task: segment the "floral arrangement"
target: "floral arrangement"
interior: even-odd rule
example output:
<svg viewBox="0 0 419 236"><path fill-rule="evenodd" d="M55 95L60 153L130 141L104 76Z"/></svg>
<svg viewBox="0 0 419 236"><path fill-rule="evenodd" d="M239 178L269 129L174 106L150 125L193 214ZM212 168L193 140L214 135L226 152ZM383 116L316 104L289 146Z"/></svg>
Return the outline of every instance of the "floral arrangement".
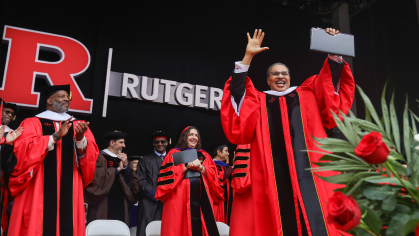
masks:
<svg viewBox="0 0 419 236"><path fill-rule="evenodd" d="M400 128L394 104L394 91L388 107L385 97L386 85L381 96L381 115L380 119L370 100L359 86L358 89L366 106L366 119L358 119L350 110L348 116L341 112L340 116L334 114L335 122L347 140L331 138L317 138L313 137L318 147L326 152L320 152L324 155L311 170L315 172L328 171L335 171L336 175L325 177L318 175L324 181L341 185L329 201L329 214L328 221L334 224L337 228L353 235L362 236L370 235L381 236L414 235L415 230L419 236L419 151L414 148L419 145L419 136L413 136L418 133L416 125L419 119L408 107L407 97L402 118L402 124Z"/></svg>

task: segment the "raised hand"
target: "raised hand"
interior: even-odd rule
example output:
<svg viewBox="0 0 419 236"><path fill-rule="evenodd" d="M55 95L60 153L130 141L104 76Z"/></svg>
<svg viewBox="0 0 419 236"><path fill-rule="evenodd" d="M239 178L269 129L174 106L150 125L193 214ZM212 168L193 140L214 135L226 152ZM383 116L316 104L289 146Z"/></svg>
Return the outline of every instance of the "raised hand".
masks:
<svg viewBox="0 0 419 236"><path fill-rule="evenodd" d="M339 33L339 30L337 30L333 28L326 28L326 32L330 34L330 35L334 35Z"/></svg>
<svg viewBox="0 0 419 236"><path fill-rule="evenodd" d="M116 156L121 160L121 164L122 163L124 167L128 165L128 163L127 154L123 153L120 153Z"/></svg>
<svg viewBox="0 0 419 236"><path fill-rule="evenodd" d="M22 133L23 131L23 127L19 127L19 128L13 131L9 132L8 133L6 137L6 143L10 144L14 142Z"/></svg>
<svg viewBox="0 0 419 236"><path fill-rule="evenodd" d="M254 38L251 38L249 33L247 33L248 41L248 43L246 49L246 54L253 56L261 52L270 49L267 47L261 47L262 42L264 38L265 33L260 29L258 31L256 28L253 37Z"/></svg>
<svg viewBox="0 0 419 236"><path fill-rule="evenodd" d="M91 122L86 122L82 121L82 122L77 123L74 128L75 128L76 134L76 140L79 141L83 139L84 135L84 133L88 130L88 126L90 123Z"/></svg>
<svg viewBox="0 0 419 236"><path fill-rule="evenodd" d="M61 138L67 134L68 132L68 131L72 125L72 123L69 123L73 117L72 115L70 118L65 121L62 125L60 129L57 133L57 135Z"/></svg>

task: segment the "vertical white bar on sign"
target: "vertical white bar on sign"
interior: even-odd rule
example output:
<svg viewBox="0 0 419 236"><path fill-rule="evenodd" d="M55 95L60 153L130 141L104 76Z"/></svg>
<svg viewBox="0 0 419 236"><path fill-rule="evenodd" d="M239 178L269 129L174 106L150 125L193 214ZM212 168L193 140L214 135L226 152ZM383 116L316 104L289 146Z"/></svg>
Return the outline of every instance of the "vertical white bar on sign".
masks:
<svg viewBox="0 0 419 236"><path fill-rule="evenodd" d="M110 75L111 65L112 61L112 57L113 49L111 48L109 48L108 60L107 69L106 77L105 90L104 97L103 108L102 117L106 117L107 112L108 94L109 85Z"/></svg>

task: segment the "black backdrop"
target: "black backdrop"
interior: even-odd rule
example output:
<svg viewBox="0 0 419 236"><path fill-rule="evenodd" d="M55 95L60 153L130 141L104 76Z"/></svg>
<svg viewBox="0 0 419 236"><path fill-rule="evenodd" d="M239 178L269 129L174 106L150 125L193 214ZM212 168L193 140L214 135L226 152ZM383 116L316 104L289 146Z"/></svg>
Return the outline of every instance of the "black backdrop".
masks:
<svg viewBox="0 0 419 236"><path fill-rule="evenodd" d="M195 125L201 130L204 150L213 142L225 138L221 125L219 112L200 108L191 108L113 97L109 97L107 118L101 118L109 47L114 49L111 70L176 81L222 88L234 67L234 61L242 59L247 41L246 32L252 32L256 28L261 28L267 33L263 44L271 49L258 55L252 63L249 75L259 90L267 90L265 71L270 64L279 61L289 65L292 75L292 85L298 85L311 75L318 73L326 56L309 51L310 27L331 27L322 20L323 16L273 1L239 1L235 0L213 1L89 1L72 1L64 3L37 1L0 1L0 24L19 27L68 36L77 39L87 47L91 55L91 64L87 71L76 80L85 97L94 99L92 116L75 116L91 121L91 127L100 148L104 148L103 136L106 131L119 130L129 133L126 151L129 155L145 155L152 151L150 135L154 130L168 131L176 141L181 130L188 125ZM418 63L419 49L416 45L419 37L414 0L403 0L401 5L393 6L390 1L379 1L351 19L351 30L356 36L356 58L354 62L355 79L377 103L385 79L397 81L398 87L410 92L412 101L417 96L415 90L417 86L415 68ZM38 111L24 109L11 127L15 128L25 118L35 115ZM7 46L3 45L0 52L0 65L5 65ZM39 91L46 83L39 78L34 89ZM363 104L358 101L358 109L362 116ZM0 74L4 72L4 66L0 66ZM46 54L50 59L55 56Z"/></svg>

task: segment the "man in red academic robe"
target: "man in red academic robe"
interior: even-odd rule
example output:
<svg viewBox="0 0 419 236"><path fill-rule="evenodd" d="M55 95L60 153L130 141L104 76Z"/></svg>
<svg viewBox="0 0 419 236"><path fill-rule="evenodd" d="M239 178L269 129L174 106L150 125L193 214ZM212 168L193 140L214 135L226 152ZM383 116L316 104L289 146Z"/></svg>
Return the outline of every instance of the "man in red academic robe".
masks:
<svg viewBox="0 0 419 236"><path fill-rule="evenodd" d="M252 39L248 33L248 43L245 56L241 62L236 62L236 67L231 79L226 82L221 109L221 116L223 128L227 137L232 143L239 144L251 143L250 156L250 186L239 199L235 197L235 201L247 202L240 208L234 205L230 224L230 235L235 236L278 236L282 235L287 236L333 236L338 235L337 229L327 222L328 211L327 206L328 200L332 195L334 186L321 180L317 175L306 169L314 166L312 162L317 162L322 155L304 150L319 150L313 143L312 136L320 138L326 137L324 127L331 128L336 126L331 111L338 115L340 110L346 113L351 108L355 89L354 81L348 64L337 56L329 56L319 74L308 78L300 87L290 87L290 71L283 63L276 63L267 70L267 82L272 90L263 92L257 91L252 82L246 75L247 70L254 55L269 48L260 47L265 33L256 30ZM326 29L331 35L337 32L333 29ZM321 175L331 174L322 171ZM338 83L331 83L340 79Z"/></svg>
<svg viewBox="0 0 419 236"><path fill-rule="evenodd" d="M9 236L85 236L85 214L83 190L92 180L94 175L96 160L99 152L93 136L88 127L89 122L78 120L67 114L71 98L70 85L46 87L42 95L46 101L47 110L31 118L25 119L20 126L25 130L16 141L14 151L18 162L11 175L9 187L14 199L10 223Z"/></svg>

